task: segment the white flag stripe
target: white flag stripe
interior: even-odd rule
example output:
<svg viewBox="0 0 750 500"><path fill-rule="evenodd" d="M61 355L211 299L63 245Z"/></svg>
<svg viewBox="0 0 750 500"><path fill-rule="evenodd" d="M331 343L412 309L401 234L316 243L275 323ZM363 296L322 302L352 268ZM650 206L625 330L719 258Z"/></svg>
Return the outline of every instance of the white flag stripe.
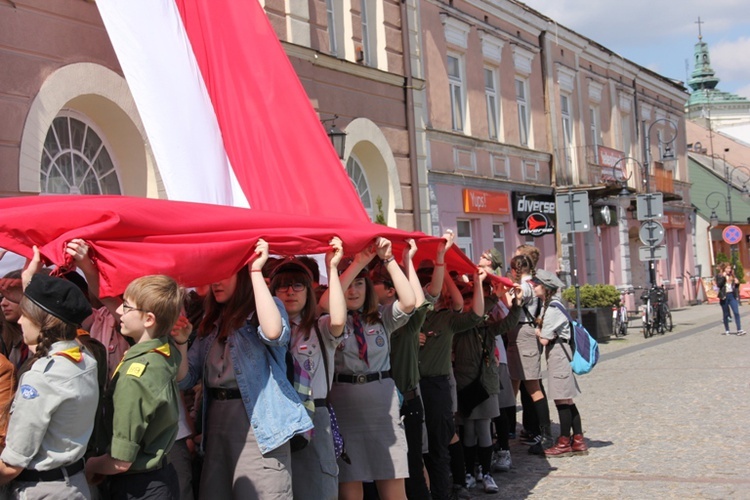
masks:
<svg viewBox="0 0 750 500"><path fill-rule="evenodd" d="M217 119L177 8L173 0L98 0L97 5L141 117L169 199L248 207L248 203L232 171L223 143Z"/></svg>

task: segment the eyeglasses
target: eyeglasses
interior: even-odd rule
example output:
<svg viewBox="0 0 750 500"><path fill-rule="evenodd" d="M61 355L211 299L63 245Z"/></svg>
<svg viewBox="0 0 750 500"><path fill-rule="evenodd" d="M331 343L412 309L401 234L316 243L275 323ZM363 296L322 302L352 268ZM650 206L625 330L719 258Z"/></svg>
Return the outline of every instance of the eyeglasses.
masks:
<svg viewBox="0 0 750 500"><path fill-rule="evenodd" d="M123 311L123 315L128 313L132 311L137 311L145 313L148 313L152 311L148 311L131 306L125 302L123 302L122 305Z"/></svg>
<svg viewBox="0 0 750 500"><path fill-rule="evenodd" d="M301 283L287 283L289 284L284 284L277 286L276 291L279 292L287 292L291 288L295 292L300 292L306 289L305 284Z"/></svg>

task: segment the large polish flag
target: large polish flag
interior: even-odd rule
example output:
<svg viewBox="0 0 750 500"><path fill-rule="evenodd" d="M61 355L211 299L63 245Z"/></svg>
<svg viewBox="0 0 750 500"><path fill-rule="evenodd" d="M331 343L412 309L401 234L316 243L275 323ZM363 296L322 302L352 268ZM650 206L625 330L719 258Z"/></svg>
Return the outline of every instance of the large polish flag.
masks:
<svg viewBox="0 0 750 500"><path fill-rule="evenodd" d="M342 217L359 222L370 221L262 7L256 0L99 0L97 5L140 113L170 199L231 205L304 216Z"/></svg>

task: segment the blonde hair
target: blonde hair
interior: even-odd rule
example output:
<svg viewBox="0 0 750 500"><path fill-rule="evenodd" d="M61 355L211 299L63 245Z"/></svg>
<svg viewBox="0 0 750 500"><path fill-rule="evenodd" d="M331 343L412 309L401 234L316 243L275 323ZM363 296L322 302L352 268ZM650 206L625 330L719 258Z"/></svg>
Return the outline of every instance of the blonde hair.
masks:
<svg viewBox="0 0 750 500"><path fill-rule="evenodd" d="M184 290L170 277L163 275L151 275L138 278L130 283L125 291L124 296L133 301L139 309L154 314L156 321L155 335L159 337L168 335L179 317L183 306L184 296Z"/></svg>

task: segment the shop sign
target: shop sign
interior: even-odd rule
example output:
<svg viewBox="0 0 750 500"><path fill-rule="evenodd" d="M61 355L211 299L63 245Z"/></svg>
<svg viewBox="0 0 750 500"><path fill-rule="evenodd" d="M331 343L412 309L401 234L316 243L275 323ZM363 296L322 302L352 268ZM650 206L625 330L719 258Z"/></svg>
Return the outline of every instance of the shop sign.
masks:
<svg viewBox="0 0 750 500"><path fill-rule="evenodd" d="M463 205L465 213L483 213L499 215L506 215L510 214L510 206L509 197L507 192L496 192L467 189L463 189Z"/></svg>
<svg viewBox="0 0 750 500"><path fill-rule="evenodd" d="M556 218L556 204L554 196L548 195L538 195L520 194L514 193L514 216L517 222L519 235L538 237L554 233L555 229L554 222Z"/></svg>
<svg viewBox="0 0 750 500"><path fill-rule="evenodd" d="M620 170L623 171L625 162L620 161L626 156L623 152L602 146L598 146L598 163L601 167L605 167L614 168L617 163L620 162Z"/></svg>
<svg viewBox="0 0 750 500"><path fill-rule="evenodd" d="M687 218L685 213L668 212L664 214L661 220L664 227L668 229L682 229L686 228L686 224Z"/></svg>

